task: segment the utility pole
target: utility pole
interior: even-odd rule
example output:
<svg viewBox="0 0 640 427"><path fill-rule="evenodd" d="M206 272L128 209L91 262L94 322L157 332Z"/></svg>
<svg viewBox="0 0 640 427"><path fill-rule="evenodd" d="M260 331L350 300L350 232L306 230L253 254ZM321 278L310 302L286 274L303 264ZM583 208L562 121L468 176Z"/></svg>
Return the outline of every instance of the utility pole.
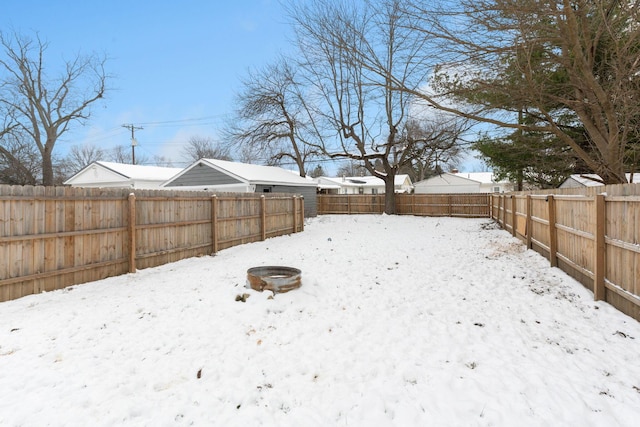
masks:
<svg viewBox="0 0 640 427"><path fill-rule="evenodd" d="M137 127L132 124L124 124L121 126L131 130L131 137L132 159L132 164L134 165L136 164L135 159L135 147L137 144L137 142L135 138L135 133L134 135L135 130L140 130L144 129L141 127Z"/></svg>

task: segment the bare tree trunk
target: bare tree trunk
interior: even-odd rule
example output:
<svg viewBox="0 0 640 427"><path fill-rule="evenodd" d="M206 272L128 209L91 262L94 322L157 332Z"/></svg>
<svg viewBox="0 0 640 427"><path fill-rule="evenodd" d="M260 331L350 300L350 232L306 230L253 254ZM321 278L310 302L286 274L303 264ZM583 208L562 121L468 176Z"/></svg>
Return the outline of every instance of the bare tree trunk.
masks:
<svg viewBox="0 0 640 427"><path fill-rule="evenodd" d="M394 215L397 213L396 204L395 181L395 173L393 174L388 174L385 178L385 213L390 215Z"/></svg>

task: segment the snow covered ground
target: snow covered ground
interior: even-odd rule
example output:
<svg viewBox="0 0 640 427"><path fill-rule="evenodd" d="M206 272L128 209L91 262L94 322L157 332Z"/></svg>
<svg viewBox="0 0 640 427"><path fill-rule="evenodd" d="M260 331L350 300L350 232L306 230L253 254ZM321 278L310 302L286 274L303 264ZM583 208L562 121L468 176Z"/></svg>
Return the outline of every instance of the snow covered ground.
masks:
<svg viewBox="0 0 640 427"><path fill-rule="evenodd" d="M131 274L0 304L0 425L9 426L428 426L637 426L640 419L640 323L593 299L590 292L486 219L423 218L404 216L323 216L307 220L306 232L224 250L213 257L195 258ZM262 265L284 265L302 269L303 287L285 294L261 293L244 288L247 268ZM250 294L245 303L235 298L242 293Z"/></svg>

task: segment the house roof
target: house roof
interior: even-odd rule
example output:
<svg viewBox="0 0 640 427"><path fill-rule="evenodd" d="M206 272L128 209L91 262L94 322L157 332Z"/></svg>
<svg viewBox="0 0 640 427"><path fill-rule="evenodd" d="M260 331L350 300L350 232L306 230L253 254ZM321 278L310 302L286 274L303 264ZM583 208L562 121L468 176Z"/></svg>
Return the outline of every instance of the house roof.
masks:
<svg viewBox="0 0 640 427"><path fill-rule="evenodd" d="M600 186L604 185L599 175L595 174L573 174L560 186L565 185L566 181L572 180L581 185L585 187L591 187ZM628 181L632 178L634 183L640 182L640 173L634 173L633 178L629 172L626 175Z"/></svg>
<svg viewBox="0 0 640 427"><path fill-rule="evenodd" d="M188 169L199 163L204 164L236 178L241 181L244 181L250 184L266 184L271 185L275 184L301 186L317 186L316 182L299 176L291 171L278 167L249 164L215 159L208 159L202 158Z"/></svg>
<svg viewBox="0 0 640 427"><path fill-rule="evenodd" d="M373 176L359 176L355 177L320 177L318 180L320 184L321 188L357 187L384 187L384 182L381 178ZM402 186L408 178L408 174L399 174L394 177L394 186Z"/></svg>
<svg viewBox="0 0 640 427"><path fill-rule="evenodd" d="M96 163L104 167L122 175L125 177L136 180L153 180L164 181L174 176L183 170L182 168L166 167L142 165L134 165L111 162L97 161Z"/></svg>
<svg viewBox="0 0 640 427"><path fill-rule="evenodd" d="M64 182L67 184L73 182L79 175L93 167L99 167L114 173L120 176L125 180L151 181L164 182L182 171L182 168L177 168L154 166L125 164L113 162L99 161L95 161L87 166Z"/></svg>
<svg viewBox="0 0 640 427"><path fill-rule="evenodd" d="M505 181L497 181L493 172L458 172L453 174L453 175L485 184L489 184L499 182L507 182Z"/></svg>

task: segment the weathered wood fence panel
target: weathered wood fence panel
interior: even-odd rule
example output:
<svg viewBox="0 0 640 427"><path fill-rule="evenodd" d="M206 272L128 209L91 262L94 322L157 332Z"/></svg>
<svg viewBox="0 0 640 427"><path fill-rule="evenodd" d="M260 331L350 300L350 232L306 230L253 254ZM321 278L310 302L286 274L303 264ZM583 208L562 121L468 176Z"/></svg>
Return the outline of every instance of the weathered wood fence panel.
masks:
<svg viewBox="0 0 640 427"><path fill-rule="evenodd" d="M214 253L220 249L303 230L304 200L294 195L223 194L215 196L209 193L144 190L55 187L0 186L0 302L44 291L49 291L155 266L189 257Z"/></svg>
<svg viewBox="0 0 640 427"><path fill-rule="evenodd" d="M431 216L470 217L490 217L490 198L489 194L396 194L396 213L402 215ZM383 214L385 205L385 194L377 195L318 195L318 214Z"/></svg>
<svg viewBox="0 0 640 427"><path fill-rule="evenodd" d="M515 236L527 242L528 247L537 251L549 259L551 265L561 268L594 292L594 298L604 300L636 320L640 320L640 195L612 195L608 194L639 194L640 185L626 185L619 188L607 187L606 194L598 194L591 189L586 195L571 195L564 191L559 194L531 194L519 193L492 195L492 217L501 224L504 229L513 232Z"/></svg>

